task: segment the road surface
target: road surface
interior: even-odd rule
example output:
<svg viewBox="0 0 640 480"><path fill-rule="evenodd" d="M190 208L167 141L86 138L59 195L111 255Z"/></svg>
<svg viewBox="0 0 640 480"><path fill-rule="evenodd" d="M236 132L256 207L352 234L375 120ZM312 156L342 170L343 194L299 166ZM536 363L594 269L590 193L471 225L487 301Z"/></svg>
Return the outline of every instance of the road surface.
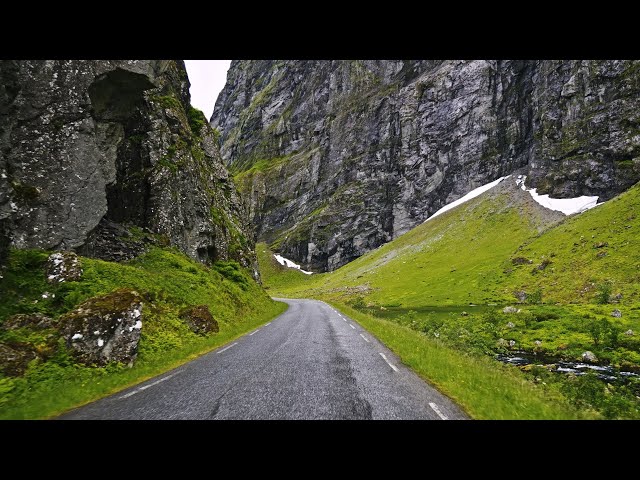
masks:
<svg viewBox="0 0 640 480"><path fill-rule="evenodd" d="M403 366L396 356L359 325L327 304L319 301L282 299L291 307L276 319L222 347L164 374L58 417L62 419L429 419L438 420L467 418L465 414L449 399L419 378L414 372Z"/></svg>

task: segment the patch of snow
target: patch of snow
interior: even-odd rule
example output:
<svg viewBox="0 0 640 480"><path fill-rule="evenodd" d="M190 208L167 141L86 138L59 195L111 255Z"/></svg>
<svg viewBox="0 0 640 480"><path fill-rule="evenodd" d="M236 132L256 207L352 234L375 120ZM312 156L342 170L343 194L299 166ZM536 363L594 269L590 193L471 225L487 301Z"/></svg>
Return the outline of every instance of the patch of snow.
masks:
<svg viewBox="0 0 640 480"><path fill-rule="evenodd" d="M516 185L520 186L521 189L529 192L533 199L542 206L551 210L559 211L567 215L578 213L581 213L603 203L598 203L598 196L582 196L574 198L559 199L555 198L551 198L548 194L542 195L537 194L537 189L527 189L525 185L526 176L520 174L516 180Z"/></svg>
<svg viewBox="0 0 640 480"><path fill-rule="evenodd" d="M465 195L457 200L446 205L437 211L423 222L424 223L470 200L476 197L489 190L497 185L503 180L509 177L509 176L502 177L494 181L479 187L469 192Z"/></svg>
<svg viewBox="0 0 640 480"><path fill-rule="evenodd" d="M104 340L100 338L97 341L97 343L98 347L102 347L104 344Z"/></svg>
<svg viewBox="0 0 640 480"><path fill-rule="evenodd" d="M301 269L300 265L299 265L292 261L280 255L274 253L274 257L280 264L289 268L293 268L297 269L303 273L309 275L311 275L313 272L306 271Z"/></svg>
<svg viewBox="0 0 640 480"><path fill-rule="evenodd" d="M43 299L45 299L49 298L49 292L45 292L41 295Z"/></svg>
<svg viewBox="0 0 640 480"><path fill-rule="evenodd" d="M71 339L72 341L75 340L82 339L83 337L83 335L79 333L77 333L73 335Z"/></svg>
<svg viewBox="0 0 640 480"><path fill-rule="evenodd" d="M93 332L95 334L93 335L98 335L100 334L100 330L97 330Z"/></svg>

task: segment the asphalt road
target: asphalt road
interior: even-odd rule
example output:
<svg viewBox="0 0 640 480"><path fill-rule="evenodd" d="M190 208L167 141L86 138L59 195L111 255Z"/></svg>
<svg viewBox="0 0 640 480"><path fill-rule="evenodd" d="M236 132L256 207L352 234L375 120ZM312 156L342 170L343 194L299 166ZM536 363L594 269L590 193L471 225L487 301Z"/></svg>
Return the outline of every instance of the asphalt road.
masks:
<svg viewBox="0 0 640 480"><path fill-rule="evenodd" d="M164 374L58 417L62 419L434 419L466 419L466 415L449 399L419 378L416 374L402 365L396 356L356 323L321 301L281 299L291 307L276 319L222 347Z"/></svg>

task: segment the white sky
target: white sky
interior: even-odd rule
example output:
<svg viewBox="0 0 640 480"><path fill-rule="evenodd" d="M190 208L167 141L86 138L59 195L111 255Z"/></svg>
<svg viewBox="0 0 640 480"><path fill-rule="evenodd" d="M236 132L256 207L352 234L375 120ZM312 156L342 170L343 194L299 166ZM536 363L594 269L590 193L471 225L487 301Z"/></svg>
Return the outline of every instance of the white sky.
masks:
<svg viewBox="0 0 640 480"><path fill-rule="evenodd" d="M185 64L191 85L190 90L191 98L191 102L193 106L203 111L207 119L211 117L218 94L224 86L226 82L226 76L231 60L185 60Z"/></svg>

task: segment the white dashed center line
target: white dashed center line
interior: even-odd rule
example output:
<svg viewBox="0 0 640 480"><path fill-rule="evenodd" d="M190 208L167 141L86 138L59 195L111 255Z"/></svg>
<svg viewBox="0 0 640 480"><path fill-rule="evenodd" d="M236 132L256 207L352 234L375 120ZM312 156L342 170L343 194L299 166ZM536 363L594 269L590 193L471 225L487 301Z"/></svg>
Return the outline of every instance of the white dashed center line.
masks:
<svg viewBox="0 0 640 480"><path fill-rule="evenodd" d="M251 336L258 332L260 329L256 329L256 330L249 334L249 336Z"/></svg>
<svg viewBox="0 0 640 480"><path fill-rule="evenodd" d="M119 397L119 399L124 399L136 394L146 389L156 385L166 380L167 380L181 372L177 372L156 381L147 385L140 387L139 388Z"/></svg>
<svg viewBox="0 0 640 480"><path fill-rule="evenodd" d="M448 420L448 417L442 413L436 404L432 402L430 402L429 405L442 420Z"/></svg>
<svg viewBox="0 0 640 480"><path fill-rule="evenodd" d="M236 342L218 351L217 354L223 353L225 351L237 345L238 343Z"/></svg>
<svg viewBox="0 0 640 480"><path fill-rule="evenodd" d="M379 353L388 365L396 372L400 371L399 370L396 366L389 362L389 361L385 355L383 353L379 352Z"/></svg>
<svg viewBox="0 0 640 480"><path fill-rule="evenodd" d="M344 322L347 322L346 318L342 317L344 318L342 318Z"/></svg>
<svg viewBox="0 0 640 480"><path fill-rule="evenodd" d="M361 333L360 336L368 343L370 343L368 339Z"/></svg>
<svg viewBox="0 0 640 480"><path fill-rule="evenodd" d="M348 325L353 329L355 329L355 327L351 324Z"/></svg>

